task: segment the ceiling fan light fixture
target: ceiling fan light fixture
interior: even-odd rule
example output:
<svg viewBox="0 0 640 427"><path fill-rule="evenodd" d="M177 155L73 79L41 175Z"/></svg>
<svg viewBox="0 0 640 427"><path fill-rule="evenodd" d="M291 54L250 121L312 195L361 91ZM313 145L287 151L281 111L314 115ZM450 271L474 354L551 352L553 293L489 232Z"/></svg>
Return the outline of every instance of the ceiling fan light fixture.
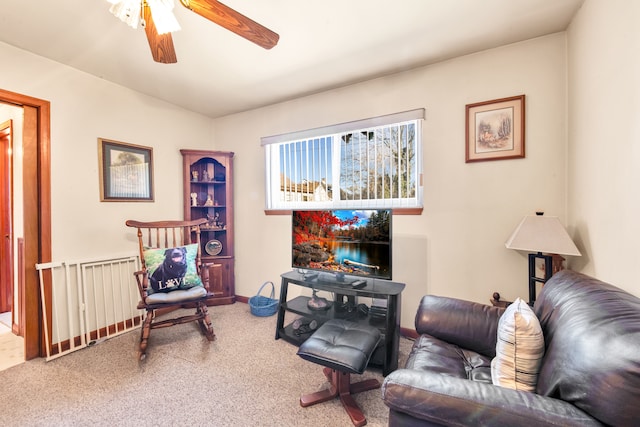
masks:
<svg viewBox="0 0 640 427"><path fill-rule="evenodd" d="M112 5L108 11L134 29L136 29L140 21L141 11L141 0L107 0Z"/></svg>
<svg viewBox="0 0 640 427"><path fill-rule="evenodd" d="M154 62L169 64L177 63L177 59L171 33L181 29L173 12L175 5L175 0L105 0L111 3L110 12L134 29L139 25L144 28ZM279 35L222 3L216 0L179 0L183 6L210 21L266 49L270 49L276 45L279 39Z"/></svg>
<svg viewBox="0 0 640 427"><path fill-rule="evenodd" d="M151 10L152 15L157 31L160 35L172 32L179 31L181 28L173 12L174 6L174 0L146 0Z"/></svg>

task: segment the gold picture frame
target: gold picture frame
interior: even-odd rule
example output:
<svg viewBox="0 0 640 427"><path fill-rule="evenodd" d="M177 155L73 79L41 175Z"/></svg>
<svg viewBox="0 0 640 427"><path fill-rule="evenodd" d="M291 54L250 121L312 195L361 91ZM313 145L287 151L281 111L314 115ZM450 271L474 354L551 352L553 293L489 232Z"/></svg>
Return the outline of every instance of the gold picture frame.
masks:
<svg viewBox="0 0 640 427"><path fill-rule="evenodd" d="M513 97L498 99L466 105L466 163L483 161L525 158L525 94Z"/></svg>
<svg viewBox="0 0 640 427"><path fill-rule="evenodd" d="M105 202L124 202L128 201L143 202L154 202L153 167L153 151L151 147L146 147L102 138L98 138L99 175L100 179L100 201Z"/></svg>

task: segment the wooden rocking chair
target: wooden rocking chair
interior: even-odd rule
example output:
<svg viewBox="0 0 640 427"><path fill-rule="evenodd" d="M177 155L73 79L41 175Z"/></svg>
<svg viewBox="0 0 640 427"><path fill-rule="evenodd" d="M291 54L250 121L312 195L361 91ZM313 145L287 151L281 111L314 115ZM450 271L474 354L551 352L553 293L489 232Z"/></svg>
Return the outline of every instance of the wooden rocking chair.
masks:
<svg viewBox="0 0 640 427"><path fill-rule="evenodd" d="M146 222L127 220L126 225L137 229L137 233L142 270L134 273L141 299L137 307L146 311L141 330L138 354L140 360L145 359L149 335L152 329L168 327L197 320L203 333L209 341L213 341L215 336L208 312L207 299L212 295L209 291L209 269L201 263L200 226L207 223L207 218L189 221L166 221ZM196 314L157 320L155 315L168 313L178 308L191 308L195 306Z"/></svg>

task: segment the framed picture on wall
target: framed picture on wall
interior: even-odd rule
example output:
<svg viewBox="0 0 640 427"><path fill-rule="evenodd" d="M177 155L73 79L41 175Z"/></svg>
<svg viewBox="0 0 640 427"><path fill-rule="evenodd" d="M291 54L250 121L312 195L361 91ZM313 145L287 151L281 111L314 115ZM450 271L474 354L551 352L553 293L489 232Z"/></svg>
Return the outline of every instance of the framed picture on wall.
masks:
<svg viewBox="0 0 640 427"><path fill-rule="evenodd" d="M525 95L510 97L466 105L466 163L472 162L521 158L525 158Z"/></svg>
<svg viewBox="0 0 640 427"><path fill-rule="evenodd" d="M102 138L98 138L98 142L100 189L100 197L102 202L143 201L154 201L153 174L153 156L152 148L115 141Z"/></svg>

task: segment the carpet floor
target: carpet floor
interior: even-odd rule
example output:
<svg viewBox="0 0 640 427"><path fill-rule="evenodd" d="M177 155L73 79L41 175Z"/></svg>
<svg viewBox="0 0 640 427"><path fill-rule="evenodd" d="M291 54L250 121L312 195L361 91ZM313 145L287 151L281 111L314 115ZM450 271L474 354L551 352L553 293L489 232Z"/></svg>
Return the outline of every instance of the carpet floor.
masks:
<svg viewBox="0 0 640 427"><path fill-rule="evenodd" d="M139 331L127 333L48 362L43 359L28 361L0 372L0 426L76 426L80 425L125 426L352 426L351 422L338 399L305 408L299 405L299 395L327 388L327 382L320 366L305 361L296 355L296 347L282 340L274 340L276 317L254 317L246 303L209 308L217 340L210 343L201 334L196 323L151 331L147 359L140 363L135 356ZM355 400L363 410L369 426L387 426L389 409L384 405L379 389L355 394ZM369 369L362 375L353 375L353 381L369 378L383 379L380 369ZM400 345L400 367L404 364L412 342L402 337Z"/></svg>

